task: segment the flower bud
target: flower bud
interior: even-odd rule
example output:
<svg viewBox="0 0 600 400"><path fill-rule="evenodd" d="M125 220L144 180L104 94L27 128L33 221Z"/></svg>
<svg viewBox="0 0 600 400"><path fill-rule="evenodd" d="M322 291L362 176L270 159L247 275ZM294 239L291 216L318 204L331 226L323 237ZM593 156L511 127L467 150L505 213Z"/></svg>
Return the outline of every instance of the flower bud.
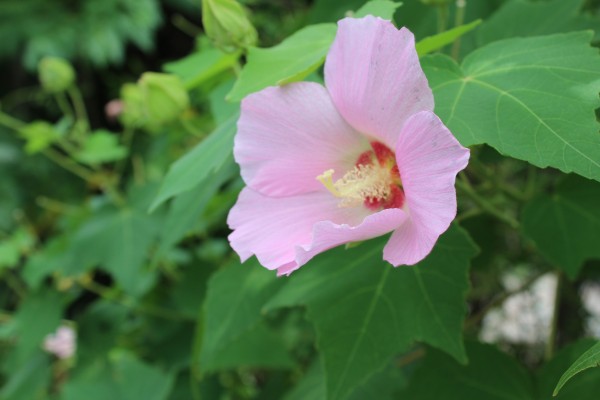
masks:
<svg viewBox="0 0 600 400"><path fill-rule="evenodd" d="M177 119L189 106L189 97L182 81L177 76L173 75L158 73L148 72L143 74L137 85L141 90L147 122L151 127L155 126L159 126Z"/></svg>
<svg viewBox="0 0 600 400"><path fill-rule="evenodd" d="M205 31L208 37L213 40L218 47L225 51L234 51L239 48L243 48L255 45L257 41L257 33L254 27L247 17L244 9L236 0L202 0L202 20Z"/></svg>
<svg viewBox="0 0 600 400"><path fill-rule="evenodd" d="M63 59L54 57L45 57L39 62L38 69L39 79L44 90L51 93L59 93L65 91L71 87L75 80L75 71L69 62Z"/></svg>

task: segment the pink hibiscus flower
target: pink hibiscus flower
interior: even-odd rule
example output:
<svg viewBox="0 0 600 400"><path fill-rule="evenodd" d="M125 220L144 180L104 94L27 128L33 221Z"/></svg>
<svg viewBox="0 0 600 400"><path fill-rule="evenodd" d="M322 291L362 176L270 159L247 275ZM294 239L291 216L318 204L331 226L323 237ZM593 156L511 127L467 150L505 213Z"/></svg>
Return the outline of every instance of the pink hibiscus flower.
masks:
<svg viewBox="0 0 600 400"><path fill-rule="evenodd" d="M254 255L267 269L277 269L279 275L289 274L318 254L341 244L365 240L394 231L383 251L383 258L395 266L416 264L429 254L438 238L449 226L456 214L455 176L467 165L470 150L463 148L434 113L434 99L418 60L412 33L405 28L397 30L390 21L369 16L359 19L347 18L338 22L338 31L325 62L325 86L308 82L293 83L282 87L270 87L244 98L234 148L234 155L246 185L228 216L228 224L233 231L229 237L231 245L243 261Z"/></svg>

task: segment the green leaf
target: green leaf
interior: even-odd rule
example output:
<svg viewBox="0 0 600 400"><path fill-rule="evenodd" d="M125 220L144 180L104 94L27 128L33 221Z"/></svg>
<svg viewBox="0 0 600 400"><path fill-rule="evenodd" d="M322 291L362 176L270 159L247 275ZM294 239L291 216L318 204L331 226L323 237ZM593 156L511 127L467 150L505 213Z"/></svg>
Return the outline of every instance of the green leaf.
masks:
<svg viewBox="0 0 600 400"><path fill-rule="evenodd" d="M248 342L243 341L247 334L254 329L265 329L255 327L260 323L262 318L261 309L266 302L282 285L283 281L277 280L273 273L261 267L254 258L253 260L242 265L234 264L227 267L214 274L209 281L206 300L204 306L204 333L200 355L200 366L206 371L215 370L224 366L224 361L228 367L236 363L246 364L249 358L253 357L253 361L258 361L256 353L248 354L253 350L243 348L256 346L260 338L256 336ZM234 346L237 350L237 355L228 350L229 346ZM281 351L278 349L279 361L281 361ZM260 343L260 348L264 350L264 343ZM236 356L247 358L235 360ZM268 338L263 335L263 339Z"/></svg>
<svg viewBox="0 0 600 400"><path fill-rule="evenodd" d="M63 271L66 275L76 275L94 266L98 266L110 273L124 290L135 296L139 296L147 290L156 276L156 271L152 271L147 268L146 259L162 228L163 216L159 213L148 215L146 211L147 202L136 201L135 196L130 195L130 203L127 207L117 208L107 205L97 210L75 231L70 243L69 251L72 257L68 265L64 266ZM148 186L138 190L138 194L143 191L152 192L155 186Z"/></svg>
<svg viewBox="0 0 600 400"><path fill-rule="evenodd" d="M540 252L555 265L565 271L570 278L576 278L585 261L592 258L600 258L600 248L597 243L600 236L600 185L596 182L575 176L568 176L558 186L553 194L543 194L533 200L524 208L522 218L524 234L534 241Z"/></svg>
<svg viewBox="0 0 600 400"><path fill-rule="evenodd" d="M582 354L588 350L596 343L593 339L587 338L568 345L560 349L553 358L538 369L535 374L537 387L537 399L542 400L548 400L553 398L553 392L560 378L563 374ZM555 398L558 400L569 400L573 399L582 400L595 400L600 389L600 369L596 369L573 377L570 381Z"/></svg>
<svg viewBox="0 0 600 400"><path fill-rule="evenodd" d="M200 86L233 67L237 62L239 54L235 53L231 54L227 54L215 48L203 48L203 49L176 61L170 62L164 65L163 68L166 72L177 75L183 82L186 89L190 90Z"/></svg>
<svg viewBox="0 0 600 400"><path fill-rule="evenodd" d="M414 341L423 341L444 350L463 363L467 360L462 341L462 326L466 309L465 296L469 285L467 276L470 258L476 253L476 248L466 233L458 227L452 227L437 243L432 253L417 266L394 268L382 260L383 240L370 241L350 250L339 248L321 255L290 277L285 287L266 305L265 309L307 304L309 318L315 325L318 336L318 343L325 369L328 399L333 400L345 398L389 362L393 356L407 350Z"/></svg>
<svg viewBox="0 0 600 400"><path fill-rule="evenodd" d="M431 36L425 38L416 43L416 48L417 52L420 57L442 48L447 45L453 43L455 40L476 28L481 22L481 20L475 20L473 22L459 26L438 34Z"/></svg>
<svg viewBox="0 0 600 400"><path fill-rule="evenodd" d="M277 369L291 369L294 365L294 361L288 353L280 336L273 332L263 323L259 323L244 331L241 334L214 353L208 358L201 358L201 365L204 371L215 371L245 367Z"/></svg>
<svg viewBox="0 0 600 400"><path fill-rule="evenodd" d="M503 154L526 161L540 167L552 166L566 172L574 172L589 178L600 180L600 137L594 111L599 104L598 91L600 60L597 50L589 46L592 33L580 32L539 37L511 39L492 43L471 53L460 66L448 57L440 55L423 57L423 65L435 96L436 112L464 146L487 143Z"/></svg>
<svg viewBox="0 0 600 400"><path fill-rule="evenodd" d="M52 125L45 121L35 121L26 125L20 129L19 134L26 140L25 151L29 154L33 154L42 151L50 146L61 138L61 133L52 126Z"/></svg>
<svg viewBox="0 0 600 400"><path fill-rule="evenodd" d="M0 271L5 268L11 268L16 266L21 258L22 255L24 255L30 251L35 243L36 239L28 229L24 227L20 227L7 239L0 241Z"/></svg>
<svg viewBox="0 0 600 400"><path fill-rule="evenodd" d="M61 320L63 309L63 302L60 296L57 292L44 288L32 293L23 301L14 317L13 328L18 333L18 344L15 350L17 351L17 358L20 362L31 356L35 350L41 346L42 342L46 335L52 333L59 325Z"/></svg>
<svg viewBox="0 0 600 400"><path fill-rule="evenodd" d="M528 0L513 0L507 2L483 24L477 33L477 42L481 45L494 41L514 37L524 37L567 32L577 30L593 29L598 30L599 21L597 17L582 15L580 11L587 0L572 0L566 1L562 0L542 1L533 2Z"/></svg>
<svg viewBox="0 0 600 400"><path fill-rule="evenodd" d="M568 369L561 377L556 386L553 392L553 396L556 396L566 383L574 376L587 369L600 366L600 342L598 342L579 357Z"/></svg>
<svg viewBox="0 0 600 400"><path fill-rule="evenodd" d="M394 12L403 4L400 2L394 2L386 0L373 0L366 3L358 10L356 12L354 16L356 18L361 18L365 16L370 15L376 16L388 20L393 20Z"/></svg>
<svg viewBox="0 0 600 400"><path fill-rule="evenodd" d="M105 399L124 400L136 399L153 400L166 400L172 388L175 376L172 372L168 373L154 366L145 363L129 352L121 350L117 350L110 354L110 362L97 362L79 369L74 377L71 377L64 387L61 399L66 400L78 400L82 399L99 400Z"/></svg>
<svg viewBox="0 0 600 400"><path fill-rule="evenodd" d="M11 369L10 374L7 380L3 382L2 388L0 390L0 398L4 400L21 400L25 399L38 400L48 399L48 387L52 377L51 374L52 370L49 355L39 350L32 355L27 361L15 369Z"/></svg>
<svg viewBox="0 0 600 400"><path fill-rule="evenodd" d="M247 64L243 68L237 81L226 98L231 101L239 101L247 95L270 86L286 84L290 82L302 80L322 64L336 33L336 25L331 23L308 26L298 31L276 46L267 49L249 48Z"/></svg>
<svg viewBox="0 0 600 400"><path fill-rule="evenodd" d="M367 399L388 400L392 400L396 399L395 393L400 390L406 387L407 381L400 369L395 365L391 364L382 371L375 374L363 385L358 388L347 400L362 400ZM325 379L321 363L317 359L309 368L305 375L282 400L303 400L307 399L316 400L326 400L326 394Z"/></svg>
<svg viewBox="0 0 600 400"><path fill-rule="evenodd" d="M84 140L82 149L74 155L77 161L87 164L94 165L115 161L125 158L127 155L128 149L120 144L117 136L109 131L103 130L99 130L94 132Z"/></svg>
<svg viewBox="0 0 600 400"><path fill-rule="evenodd" d="M222 168L209 180L203 185L199 185L194 189L184 193L174 199L164 220L161 235L161 239L155 256L159 258L182 239L191 231L196 228L203 213L204 213L209 202L226 180L231 178L237 169L232 158L228 158Z"/></svg>
<svg viewBox="0 0 600 400"><path fill-rule="evenodd" d="M172 197L191 190L199 185L212 173L216 172L220 169L232 152L234 135L236 131L236 122L239 114L237 112L221 125L208 137L201 142L189 152L181 158L172 164L150 209L152 211L165 201Z"/></svg>
<svg viewBox="0 0 600 400"><path fill-rule="evenodd" d="M467 343L467 348L469 359L469 365L461 366L448 356L432 349L427 351L426 358L409 383L409 388L399 397L414 400L429 400L434 399L455 400L474 399L497 400L534 400L534 387L532 378L524 368L514 359L491 346L478 343Z"/></svg>

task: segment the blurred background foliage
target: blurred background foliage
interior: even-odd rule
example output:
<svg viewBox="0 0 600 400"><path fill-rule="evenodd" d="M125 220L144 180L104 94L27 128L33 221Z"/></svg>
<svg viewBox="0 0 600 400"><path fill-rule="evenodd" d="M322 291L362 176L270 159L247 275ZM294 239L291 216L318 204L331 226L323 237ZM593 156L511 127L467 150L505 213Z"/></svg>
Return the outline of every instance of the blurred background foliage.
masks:
<svg viewBox="0 0 600 400"><path fill-rule="evenodd" d="M333 22L364 5L365 0L240 0L252 25L235 20L245 34L216 38L228 29L207 24L198 0L4 0L0 2L0 191L0 396L4 400L49 399L158 399L325 399L326 388L315 342L326 321L306 319L320 305L319 301L275 297L286 283L252 261L242 267L228 245L225 218L243 184L233 160L223 149L230 146L239 106L224 99L251 89L234 86L251 44L272 47L307 25ZM480 343L467 343L472 362L463 375L494 385L493 376L477 376L479 365L498 363L516 371L526 393L534 383L525 368L537 369L543 362L547 337L520 336L483 326L486 316L514 294L527 293L535 304L536 294L528 291L553 265L537 253L529 241L505 223L476 210L469 214L470 202L460 220L480 249L472 264L465 337L498 342L514 359ZM453 27L456 22L484 21L479 29L464 36L455 56L460 58L486 43L504 38L592 29L598 34L600 1L579 1L565 13L557 7L571 1L469 1L464 14L457 15L454 2L442 10L434 2L407 0L394 15L397 26L407 25L419 40ZM430 379L444 380L460 367L448 356L434 349L423 362L423 346L416 345L348 393L349 399L438 398ZM555 190L557 171L535 171L521 161L505 159L490 147L479 146L474 175L481 193L516 217L534 193ZM571 283L563 286L556 348L598 331L590 320L598 310L583 305L580 290L600 280L600 264L585 257L578 261ZM537 373L545 394L576 356L592 344L582 341ZM61 325L76 332L76 353L63 359L49 353L43 343ZM493 175L520 186L525 194L502 192L484 182ZM185 179L165 189L163 179L171 171L186 173ZM338 253L338 264L349 265L356 253ZM320 80L318 62L301 77ZM547 20L561 23L532 24L530 19L541 14ZM435 364L433 378L420 365ZM195 146L206 139L213 152ZM548 328L549 316L533 332ZM452 231L449 243L463 233ZM409 376L416 382L407 387ZM523 13L531 18L515 19Z"/></svg>

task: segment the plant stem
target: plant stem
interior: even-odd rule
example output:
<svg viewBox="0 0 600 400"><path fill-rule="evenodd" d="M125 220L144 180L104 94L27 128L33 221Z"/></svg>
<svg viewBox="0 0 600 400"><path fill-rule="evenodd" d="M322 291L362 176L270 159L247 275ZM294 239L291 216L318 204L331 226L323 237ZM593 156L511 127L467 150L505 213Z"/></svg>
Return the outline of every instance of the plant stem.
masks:
<svg viewBox="0 0 600 400"><path fill-rule="evenodd" d="M86 131L89 129L90 125L88 116L81 92L76 86L74 86L67 91L70 97L74 107L77 120L84 125Z"/></svg>
<svg viewBox="0 0 600 400"><path fill-rule="evenodd" d="M548 361L553 358L556 346L558 323L560 310L561 294L564 277L561 271L557 271L555 273L557 282L556 285L554 302L553 307L553 313L550 325L550 330L547 342L546 343L544 359Z"/></svg>
<svg viewBox="0 0 600 400"><path fill-rule="evenodd" d="M442 33L446 30L448 15L448 5L449 4L445 3L437 6L437 27L438 33Z"/></svg>
<svg viewBox="0 0 600 400"><path fill-rule="evenodd" d="M466 6L466 0L457 0L456 2L455 23L455 27L462 25L464 21L465 10ZM452 46L451 55L453 59L458 60L460 51L461 35L455 41Z"/></svg>
<svg viewBox="0 0 600 400"><path fill-rule="evenodd" d="M59 108L63 114L74 119L75 119L75 117L73 109L67 98L64 93L58 93L55 95L55 99L59 107Z"/></svg>
<svg viewBox="0 0 600 400"><path fill-rule="evenodd" d="M0 111L0 125L3 125L8 128L13 130L18 131L26 125L27 124L5 113Z"/></svg>
<svg viewBox="0 0 600 400"><path fill-rule="evenodd" d="M51 148L48 148L43 151L44 156L45 155L54 162L65 169L81 178L86 181L93 184L97 183L90 171L80 165L71 159L65 156Z"/></svg>
<svg viewBox="0 0 600 400"><path fill-rule="evenodd" d="M460 174L459 178L456 182L456 186L464 193L468 196L479 206L485 211L491 215L506 223L513 228L518 228L519 222L513 218L499 210L493 205L488 201L479 195L471 185L464 174Z"/></svg>

